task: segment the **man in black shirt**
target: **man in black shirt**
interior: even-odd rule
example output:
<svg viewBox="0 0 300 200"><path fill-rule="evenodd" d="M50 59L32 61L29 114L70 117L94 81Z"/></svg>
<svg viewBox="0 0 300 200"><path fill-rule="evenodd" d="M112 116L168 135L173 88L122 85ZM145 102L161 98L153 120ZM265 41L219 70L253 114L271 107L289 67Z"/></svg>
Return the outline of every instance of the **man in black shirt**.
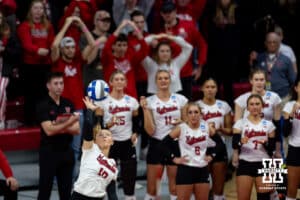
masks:
<svg viewBox="0 0 300 200"><path fill-rule="evenodd" d="M61 97L64 87L63 74L58 72L54 72L49 75L48 81L47 79L48 96L37 105L37 118L41 126L41 139L39 157L40 175L38 200L45 200L50 199L53 181L53 179L56 175L60 199L70 199L72 184L72 173L74 165L74 155L71 144L74 135L79 134L79 115L75 113L73 104L68 100L62 97Z"/></svg>

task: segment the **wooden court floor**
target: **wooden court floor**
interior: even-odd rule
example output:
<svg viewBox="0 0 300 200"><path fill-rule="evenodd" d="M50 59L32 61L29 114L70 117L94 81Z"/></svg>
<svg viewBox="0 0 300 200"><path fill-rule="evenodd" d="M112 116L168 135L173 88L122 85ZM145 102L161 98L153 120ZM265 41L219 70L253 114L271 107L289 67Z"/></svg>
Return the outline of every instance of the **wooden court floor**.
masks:
<svg viewBox="0 0 300 200"><path fill-rule="evenodd" d="M226 195L226 200L237 200L236 184L236 180L235 171L232 178L233 179L228 180L225 185L224 191L225 197ZM253 186L251 198L250 200L256 200L256 191L254 187ZM298 190L297 197L299 200L300 198L300 190Z"/></svg>

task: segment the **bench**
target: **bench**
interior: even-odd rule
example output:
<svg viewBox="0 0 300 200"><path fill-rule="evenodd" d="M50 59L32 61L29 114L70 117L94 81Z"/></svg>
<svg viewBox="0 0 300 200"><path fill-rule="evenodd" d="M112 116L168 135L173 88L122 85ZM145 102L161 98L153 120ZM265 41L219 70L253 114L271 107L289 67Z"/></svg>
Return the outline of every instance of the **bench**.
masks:
<svg viewBox="0 0 300 200"><path fill-rule="evenodd" d="M38 150L40 141L40 128L38 127L18 127L20 128L12 129L8 129L0 130L0 146L3 151L9 151L30 150Z"/></svg>

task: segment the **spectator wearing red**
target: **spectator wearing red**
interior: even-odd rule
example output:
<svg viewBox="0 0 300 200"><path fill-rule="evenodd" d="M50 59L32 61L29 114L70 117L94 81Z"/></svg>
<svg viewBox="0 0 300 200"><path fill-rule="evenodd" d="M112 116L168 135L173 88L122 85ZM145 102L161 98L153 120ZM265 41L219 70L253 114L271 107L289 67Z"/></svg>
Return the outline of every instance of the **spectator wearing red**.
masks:
<svg viewBox="0 0 300 200"><path fill-rule="evenodd" d="M192 21L196 24L202 15L206 4L207 0L173 0L176 6L177 12L177 14L176 12L178 18L183 20ZM159 31L163 24L163 20L160 11L165 1L171 1L169 0L156 0L153 6L154 10L152 24L151 30L153 30L153 32L159 32ZM156 25L159 24L159 26Z"/></svg>
<svg viewBox="0 0 300 200"><path fill-rule="evenodd" d="M46 95L47 91L44 86L46 82L46 77L50 70L51 63L50 54L50 49L52 42L54 38L54 32L53 28L51 24L47 19L45 11L43 2L40 0L33 0L30 7L29 11L27 15L27 19L19 25L17 32L20 40L23 51L23 63L21 75L23 75L24 83L25 113L25 124L31 125L35 123L34 115L32 114L35 109L35 107L37 100Z"/></svg>
<svg viewBox="0 0 300 200"><path fill-rule="evenodd" d="M126 76L127 80L127 86L124 92L137 99L136 83L135 76L134 72L136 67L140 65L141 61L148 55L148 50L147 45L144 40L142 33L136 26L133 22L128 20L124 20L115 31L108 39L103 50L102 55L102 60L104 68L104 77L107 82L109 82L109 78L112 73L116 70L121 70ZM126 27L127 25L131 26L135 30L140 46L140 50L136 51L131 48L128 48L128 40L127 36L121 33L122 29Z"/></svg>
<svg viewBox="0 0 300 200"><path fill-rule="evenodd" d="M12 170L4 154L0 148L0 169L5 177L7 179L5 180L0 180L0 195L4 195L4 199L13 200L17 200L17 190L19 186L18 181L14 178Z"/></svg>
<svg viewBox="0 0 300 200"><path fill-rule="evenodd" d="M193 79L198 80L201 75L203 66L206 62L207 54L207 44L200 32L196 28L194 24L190 21L182 20L177 17L177 12L175 3L171 1L166 1L162 4L161 11L161 15L164 21L164 26L162 32L176 36L180 36L183 38L196 49L198 54L197 57L196 66L194 69L192 55L190 58L182 69L180 74L182 85L182 94L190 99L192 95L192 83ZM180 52L180 46L174 46L174 50L175 56Z"/></svg>
<svg viewBox="0 0 300 200"><path fill-rule="evenodd" d="M68 7L68 9L73 10L76 8L74 7L78 7L80 11L80 16L82 21L85 23L89 30L92 30L93 26L93 22L94 14L96 13L97 9L97 0L72 0Z"/></svg>
<svg viewBox="0 0 300 200"><path fill-rule="evenodd" d="M67 18L67 17L74 16L81 17L80 14L80 8L77 6L70 6L66 7L64 14L60 20L59 21L59 26L58 24L59 30L61 30L64 25ZM75 41L79 41L80 40L81 32L80 28L76 23L72 23L66 32L65 35L66 36L72 37Z"/></svg>
<svg viewBox="0 0 300 200"><path fill-rule="evenodd" d="M82 67L85 62L86 55L81 55L81 53L77 52L75 48L76 44L74 39L68 36L64 36L69 27L74 23L78 23L78 24L85 35L88 39L89 45L93 45L94 41L90 33L87 28L81 20L81 19L75 16L67 18L63 27L56 37L52 45L51 57L53 62L52 71L58 71L64 73L65 89L62 96L66 98L71 99L75 107L75 110L79 110L84 108L84 104L82 100L84 96L82 76ZM71 88L76 88L75 90Z"/></svg>
<svg viewBox="0 0 300 200"><path fill-rule="evenodd" d="M8 0L4 1L2 0L0 3L0 7L1 13L2 11L4 15L7 16L15 13L16 11L17 6L15 0Z"/></svg>
<svg viewBox="0 0 300 200"><path fill-rule="evenodd" d="M65 23L63 27L60 32L56 36L52 45L51 56L53 63L52 67L52 71L60 72L64 74L64 88L62 95L64 97L71 100L74 105L76 112L81 113L80 118L80 134L73 137L72 145L75 155L75 161L78 161L81 149L81 140L83 124L83 114L84 104L82 100L84 98L83 81L82 72L82 68L86 63L86 59L90 52L88 51L83 51L82 53L76 50L76 44L73 38L69 37L64 37L65 33L72 23L78 24L81 30L84 34L87 39L88 43L88 47L87 48L91 49L94 44L94 40L91 34L88 30L86 26L81 19L75 16L67 18ZM74 170L73 178L77 177L77 172Z"/></svg>
<svg viewBox="0 0 300 200"><path fill-rule="evenodd" d="M194 21L194 23L197 23L202 14L207 0L176 0L177 16L177 17L181 19L190 21Z"/></svg>

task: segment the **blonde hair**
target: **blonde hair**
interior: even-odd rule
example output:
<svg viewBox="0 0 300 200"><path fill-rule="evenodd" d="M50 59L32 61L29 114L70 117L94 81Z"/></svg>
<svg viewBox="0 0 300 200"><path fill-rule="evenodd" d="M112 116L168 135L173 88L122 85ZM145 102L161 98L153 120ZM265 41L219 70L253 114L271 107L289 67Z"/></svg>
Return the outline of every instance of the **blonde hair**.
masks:
<svg viewBox="0 0 300 200"><path fill-rule="evenodd" d="M111 137L112 135L111 131L107 130L109 129L102 129L100 124L99 123L97 124L93 127L93 138L95 142L97 135L97 134L103 132L103 131L111 133L110 134Z"/></svg>
<svg viewBox="0 0 300 200"><path fill-rule="evenodd" d="M124 72L120 70L117 70L113 71L113 72L110 77L109 80L109 82L112 82L114 78L117 74L122 74L125 78L127 80L126 76Z"/></svg>
<svg viewBox="0 0 300 200"><path fill-rule="evenodd" d="M48 29L48 28L50 24L50 23L47 17L45 10L45 6L43 2L44 1L38 0L33 0L30 5L29 11L28 11L26 19L29 23L32 28L33 26L33 21L31 13L31 10L34 4L39 3L41 3L43 6L44 11L41 21L42 26L43 24L43 28Z"/></svg>
<svg viewBox="0 0 300 200"><path fill-rule="evenodd" d="M186 106L186 111L185 109L186 113L187 115L188 113L188 109L189 111L190 107L194 106L197 107L201 115L201 109L200 105L194 102L188 102Z"/></svg>
<svg viewBox="0 0 300 200"><path fill-rule="evenodd" d="M157 79L159 74L162 73L167 73L169 77L169 79L171 79L171 75L169 71L165 69L160 69L156 72L155 79L156 81Z"/></svg>

